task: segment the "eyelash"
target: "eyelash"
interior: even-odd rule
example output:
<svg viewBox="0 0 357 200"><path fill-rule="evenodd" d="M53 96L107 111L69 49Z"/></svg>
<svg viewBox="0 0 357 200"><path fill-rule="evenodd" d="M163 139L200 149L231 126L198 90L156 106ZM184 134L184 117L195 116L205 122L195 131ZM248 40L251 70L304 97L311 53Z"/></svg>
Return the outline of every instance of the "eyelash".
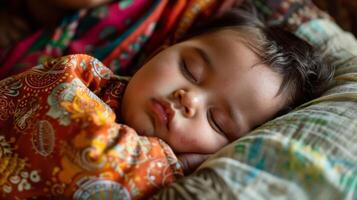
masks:
<svg viewBox="0 0 357 200"><path fill-rule="evenodd" d="M224 135L224 131L222 130L218 124L214 119L212 115L212 114L211 110L208 110L207 115L208 120L210 125L212 126L214 130L220 134Z"/></svg>
<svg viewBox="0 0 357 200"><path fill-rule="evenodd" d="M190 81L194 83L198 83L198 81L192 73L188 68L186 63L185 60L181 60L180 67L185 77L189 79Z"/></svg>
<svg viewBox="0 0 357 200"><path fill-rule="evenodd" d="M197 83L198 81L187 67L185 60L181 60L180 67L185 77L187 78L192 82ZM212 116L211 110L210 109L207 113L207 116L209 123L215 131L222 135L224 135L224 132L216 122Z"/></svg>

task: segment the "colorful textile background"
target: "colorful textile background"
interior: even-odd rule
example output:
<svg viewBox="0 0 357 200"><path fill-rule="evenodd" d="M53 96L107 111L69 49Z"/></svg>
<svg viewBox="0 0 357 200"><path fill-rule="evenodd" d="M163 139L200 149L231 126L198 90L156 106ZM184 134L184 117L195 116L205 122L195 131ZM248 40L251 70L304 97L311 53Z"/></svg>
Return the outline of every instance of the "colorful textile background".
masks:
<svg viewBox="0 0 357 200"><path fill-rule="evenodd" d="M182 0L178 1L166 0L123 0L116 1L91 9L80 10L65 17L60 25L54 29L50 29L38 30L21 41L17 43L14 47L7 49L0 49L0 80L10 75L18 73L27 69L45 60L49 57L56 57L69 54L78 53L85 53L93 56L100 60L112 70L116 73L124 74L128 73L128 69L133 70L149 55L162 44L166 42L173 41L182 36L195 21L214 12L222 12L222 6L227 7L227 2L233 2L230 0L221 1L209 0Z"/></svg>
<svg viewBox="0 0 357 200"><path fill-rule="evenodd" d="M168 145L158 138L144 137L138 136L136 131L124 125L116 123L121 99L126 83L124 79L115 75L98 60L86 55L71 55L52 60L15 76L8 77L0 82L0 199L27 199L31 197L46 199L56 198L61 199L90 199L100 197L104 199L139 199L148 197L183 174L177 159Z"/></svg>

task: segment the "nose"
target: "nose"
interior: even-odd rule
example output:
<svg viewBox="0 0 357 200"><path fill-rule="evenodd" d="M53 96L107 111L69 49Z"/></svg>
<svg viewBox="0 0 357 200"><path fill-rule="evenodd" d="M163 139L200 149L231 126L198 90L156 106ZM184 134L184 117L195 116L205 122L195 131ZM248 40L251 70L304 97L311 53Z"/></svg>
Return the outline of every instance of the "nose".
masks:
<svg viewBox="0 0 357 200"><path fill-rule="evenodd" d="M173 94L174 99L177 101L182 108L183 115L186 117L193 117L197 113L199 102L199 97L193 92L192 91L190 92L184 89L178 89L180 90L176 90Z"/></svg>

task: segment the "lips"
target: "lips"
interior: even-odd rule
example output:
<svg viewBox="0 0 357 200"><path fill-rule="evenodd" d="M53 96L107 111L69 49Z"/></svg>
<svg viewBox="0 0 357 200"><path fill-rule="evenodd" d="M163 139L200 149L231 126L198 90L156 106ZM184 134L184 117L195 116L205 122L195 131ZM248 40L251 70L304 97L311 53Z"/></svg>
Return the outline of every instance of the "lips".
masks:
<svg viewBox="0 0 357 200"><path fill-rule="evenodd" d="M175 114L174 110L171 107L170 103L161 100L153 99L151 103L152 103L152 111L154 112L155 116L155 117L159 122L159 123L163 125L168 129L171 121Z"/></svg>

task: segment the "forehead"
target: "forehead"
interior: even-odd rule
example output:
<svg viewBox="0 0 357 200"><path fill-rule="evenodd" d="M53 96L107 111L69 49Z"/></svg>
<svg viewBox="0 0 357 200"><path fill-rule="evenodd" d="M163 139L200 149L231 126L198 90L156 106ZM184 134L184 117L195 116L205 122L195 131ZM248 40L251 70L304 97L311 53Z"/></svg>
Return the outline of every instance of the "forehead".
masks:
<svg viewBox="0 0 357 200"><path fill-rule="evenodd" d="M230 30L222 30L216 32L205 34L198 37L194 38L189 41L188 45L202 50L203 54L211 65L211 69L214 75L218 78L224 78L219 82L222 83L231 82L239 77L239 79L249 80L263 70L268 72L273 71L269 69L267 65L262 64L260 59L251 49L246 46L243 38L236 31ZM265 68L262 69L263 65Z"/></svg>
<svg viewBox="0 0 357 200"><path fill-rule="evenodd" d="M190 40L193 46L197 46L205 51L212 62L215 66L220 65L218 66L224 65L226 70L230 70L233 65L233 70L244 70L246 71L251 69L251 67L261 62L260 58L247 46L245 44L247 39L243 38L242 34L238 32L233 30L227 29L201 35Z"/></svg>

